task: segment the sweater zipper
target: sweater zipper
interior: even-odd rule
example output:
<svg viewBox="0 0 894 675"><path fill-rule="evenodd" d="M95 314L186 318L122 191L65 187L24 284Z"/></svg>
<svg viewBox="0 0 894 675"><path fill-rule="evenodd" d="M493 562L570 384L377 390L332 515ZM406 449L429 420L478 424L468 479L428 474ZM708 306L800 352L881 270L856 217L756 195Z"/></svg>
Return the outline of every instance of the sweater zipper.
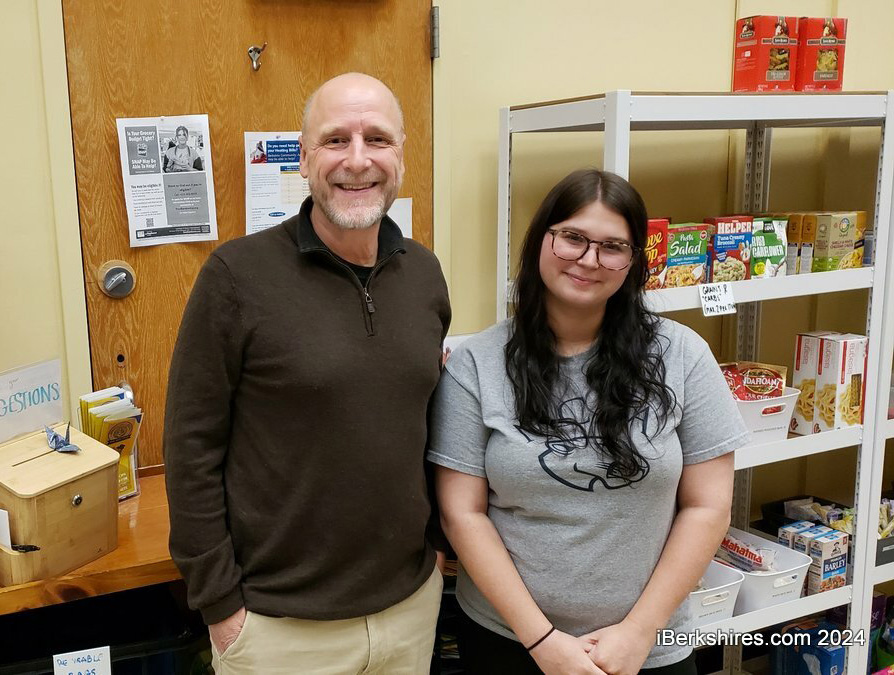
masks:
<svg viewBox="0 0 894 675"><path fill-rule="evenodd" d="M362 301L364 302L366 311L364 315L364 321L368 336L374 336L375 332L372 320L372 315L376 310L374 302L369 290L369 285L377 271L398 252L392 250L386 257L379 261L373 266L366 284L361 287L363 295ZM347 271L349 275L356 279L356 275L348 266L343 263L331 252L327 250L326 253L335 263Z"/></svg>

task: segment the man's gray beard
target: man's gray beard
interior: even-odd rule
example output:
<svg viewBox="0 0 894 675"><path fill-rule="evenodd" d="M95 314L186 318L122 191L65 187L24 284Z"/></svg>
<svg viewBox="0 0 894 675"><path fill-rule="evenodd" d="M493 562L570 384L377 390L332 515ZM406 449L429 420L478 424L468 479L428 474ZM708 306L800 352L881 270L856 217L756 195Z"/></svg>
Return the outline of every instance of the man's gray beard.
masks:
<svg viewBox="0 0 894 675"><path fill-rule="evenodd" d="M367 229L379 223L385 215L393 202L400 187L399 182L393 196L390 200L385 196L382 204L370 206L359 213L355 212L351 215L337 211L328 203L321 201L314 193L314 181L308 178L308 186L315 205L319 207L330 222L343 230L360 230Z"/></svg>

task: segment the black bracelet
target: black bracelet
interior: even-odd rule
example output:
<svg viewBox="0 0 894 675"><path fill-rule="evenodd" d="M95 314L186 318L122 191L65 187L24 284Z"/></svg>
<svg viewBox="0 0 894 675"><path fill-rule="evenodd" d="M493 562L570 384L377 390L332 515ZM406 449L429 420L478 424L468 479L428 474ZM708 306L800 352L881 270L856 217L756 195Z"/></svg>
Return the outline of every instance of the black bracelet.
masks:
<svg viewBox="0 0 894 675"><path fill-rule="evenodd" d="M548 632L539 639L534 643L525 649L529 652L531 651L539 645L545 640L556 630L555 626L551 626Z"/></svg>

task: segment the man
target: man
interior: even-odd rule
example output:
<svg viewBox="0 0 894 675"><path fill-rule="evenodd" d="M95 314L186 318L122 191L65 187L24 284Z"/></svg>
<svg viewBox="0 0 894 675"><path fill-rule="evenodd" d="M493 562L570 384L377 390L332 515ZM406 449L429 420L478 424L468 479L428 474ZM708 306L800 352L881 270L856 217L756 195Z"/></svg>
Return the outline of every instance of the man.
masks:
<svg viewBox="0 0 894 675"><path fill-rule="evenodd" d="M404 237L385 213L397 196L404 170L402 113L395 96L380 80L352 72L327 81L308 101L303 124L301 173L309 180L311 196L296 216L268 230L221 245L202 268L185 311L171 366L166 415L165 460L171 519L171 552L187 583L189 603L200 610L209 626L216 673L371 673L416 675L428 672L442 583L432 545L426 541L430 511L423 465L427 405L439 377L440 348L451 318L446 287L437 259L423 247Z"/></svg>

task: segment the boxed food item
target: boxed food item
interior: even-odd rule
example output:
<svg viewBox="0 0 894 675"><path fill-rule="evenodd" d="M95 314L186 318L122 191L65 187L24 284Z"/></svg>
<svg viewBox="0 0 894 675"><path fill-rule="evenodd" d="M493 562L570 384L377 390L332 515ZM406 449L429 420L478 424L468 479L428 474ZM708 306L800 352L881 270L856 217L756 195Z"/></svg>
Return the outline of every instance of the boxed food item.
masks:
<svg viewBox="0 0 894 675"><path fill-rule="evenodd" d="M730 216L713 217L705 220L706 223L712 225L716 234L731 234L752 233L752 227L753 217L749 215L734 215Z"/></svg>
<svg viewBox="0 0 894 675"><path fill-rule="evenodd" d="M800 246L804 213L794 212L785 214L788 222L786 235L787 239L786 268L789 274L799 274L800 250Z"/></svg>
<svg viewBox="0 0 894 675"><path fill-rule="evenodd" d="M781 16L753 16L737 20L736 28L733 77L733 91L772 91L793 90L795 86L795 72L798 48L798 18Z"/></svg>
<svg viewBox="0 0 894 675"><path fill-rule="evenodd" d="M710 277L712 282L722 282L746 280L750 278L750 258L752 234L748 232L736 234L724 234L718 233L714 235Z"/></svg>
<svg viewBox="0 0 894 675"><path fill-rule="evenodd" d="M828 335L821 338L814 406L815 413L814 426L814 433L841 428L855 426L862 423L867 353L867 337L852 334Z"/></svg>
<svg viewBox="0 0 894 675"><path fill-rule="evenodd" d="M768 278L786 275L786 262L787 248L786 241L787 219L778 217L754 217L752 227L751 278Z"/></svg>
<svg viewBox="0 0 894 675"><path fill-rule="evenodd" d="M712 226L704 223L668 224L667 266L664 287L669 288L695 285L707 281L707 271L709 243Z"/></svg>
<svg viewBox="0 0 894 675"><path fill-rule="evenodd" d="M852 211L846 212L822 213L817 215L817 225L812 268L814 272L828 271L857 266L854 260L855 253L856 229L857 213Z"/></svg>
<svg viewBox="0 0 894 675"><path fill-rule="evenodd" d="M864 263L866 247L867 233L867 215L866 211L856 211L854 252L843 266L844 268L855 267L860 267L871 265L871 263Z"/></svg>
<svg viewBox="0 0 894 675"><path fill-rule="evenodd" d="M793 548L794 536L798 533L814 527L817 523L810 521L802 520L786 525L781 526L778 531L777 542L789 548Z"/></svg>
<svg viewBox="0 0 894 675"><path fill-rule="evenodd" d="M815 524L813 527L800 531L793 536L793 543L792 548L797 551L808 555L810 542L815 538L833 531L829 526Z"/></svg>
<svg viewBox="0 0 894 675"><path fill-rule="evenodd" d="M843 532L835 530L812 539L809 543L809 554L813 561L808 571L808 595L826 591L845 586L846 580L849 536Z"/></svg>
<svg viewBox="0 0 894 675"><path fill-rule="evenodd" d="M781 628L781 634L786 635L786 640L780 640L780 646L774 646L771 651L771 661L773 665L773 672L785 675L842 675L844 671L846 650L845 646L823 646L823 638L836 628L833 624L813 619L805 619ZM798 637L798 634L808 634L809 637Z"/></svg>
<svg viewBox="0 0 894 675"><path fill-rule="evenodd" d="M821 338L836 333L828 331L814 331L796 335L796 349L792 382L792 386L800 390L800 392L790 424L790 431L797 434L806 435L814 433L814 415L816 384Z"/></svg>
<svg viewBox="0 0 894 675"><path fill-rule="evenodd" d="M796 91L840 91L842 87L846 39L847 19L828 17L801 17L799 21L799 41L796 74Z"/></svg>
<svg viewBox="0 0 894 675"><path fill-rule="evenodd" d="M806 212L801 215L801 221L799 245L798 250L798 274L807 274L813 271L814 250L815 250L817 226L818 214L814 212Z"/></svg>
<svg viewBox="0 0 894 675"><path fill-rule="evenodd" d="M667 240L669 219L648 219L647 239L645 249L649 275L646 285L646 290L663 289L666 272L668 244Z"/></svg>

